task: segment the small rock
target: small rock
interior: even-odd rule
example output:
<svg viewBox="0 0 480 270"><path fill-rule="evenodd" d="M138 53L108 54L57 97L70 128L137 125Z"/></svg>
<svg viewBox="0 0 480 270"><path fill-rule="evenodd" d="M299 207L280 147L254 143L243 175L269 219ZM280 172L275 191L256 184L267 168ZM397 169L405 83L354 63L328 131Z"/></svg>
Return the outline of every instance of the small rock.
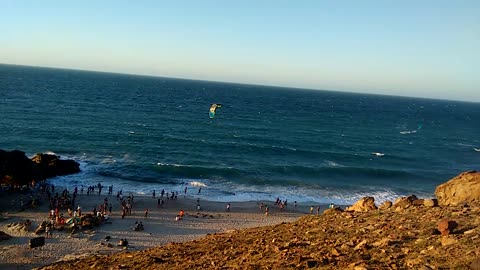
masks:
<svg viewBox="0 0 480 270"><path fill-rule="evenodd" d="M384 238L380 240L374 243L373 242L373 246L378 247L382 247L390 245L391 241L389 238Z"/></svg>
<svg viewBox="0 0 480 270"><path fill-rule="evenodd" d="M480 258L476 258L478 259L473 260L471 264L470 265L470 269L475 270L480 270Z"/></svg>
<svg viewBox="0 0 480 270"><path fill-rule="evenodd" d="M458 225L455 221L447 220L449 219L445 219L438 222L437 227L441 234L444 235L448 235L452 233L453 231Z"/></svg>
<svg viewBox="0 0 480 270"><path fill-rule="evenodd" d="M470 229L472 230L465 231L464 234L471 234L475 232L475 229Z"/></svg>
<svg viewBox="0 0 480 270"><path fill-rule="evenodd" d="M446 246L450 245L455 244L458 242L454 237L450 236L443 236L441 240L441 244L442 246Z"/></svg>
<svg viewBox="0 0 480 270"><path fill-rule="evenodd" d="M405 263L407 266L407 267L411 268L417 265L425 263L423 262L425 261L421 258L417 257L415 258L409 259L405 261Z"/></svg>
<svg viewBox="0 0 480 270"><path fill-rule="evenodd" d="M362 249L367 243L367 240L364 240L362 241L358 244L355 246L354 250Z"/></svg>
<svg viewBox="0 0 480 270"><path fill-rule="evenodd" d="M332 247L331 254L336 257L340 256L340 254L337 249L333 248Z"/></svg>
<svg viewBox="0 0 480 270"><path fill-rule="evenodd" d="M419 238L415 240L415 244L418 244L423 242L425 240L421 238Z"/></svg>

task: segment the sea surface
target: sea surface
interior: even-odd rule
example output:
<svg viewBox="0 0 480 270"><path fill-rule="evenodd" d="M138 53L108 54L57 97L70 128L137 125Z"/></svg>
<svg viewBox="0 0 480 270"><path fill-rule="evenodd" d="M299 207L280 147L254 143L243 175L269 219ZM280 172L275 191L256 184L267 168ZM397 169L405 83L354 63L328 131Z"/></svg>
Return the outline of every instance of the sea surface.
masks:
<svg viewBox="0 0 480 270"><path fill-rule="evenodd" d="M51 183L64 186L114 185L114 192L121 190L150 195L153 190L178 191L181 195L187 186L189 195L227 202L258 200L273 200L277 197L290 202L350 204L364 196L374 196L377 202L394 199L401 195L433 196L435 187L465 170L480 170L480 141L480 103L476 103L284 88L105 73L5 65L0 65L0 149L9 150L19 149L32 157L36 152L51 153L80 162L82 173L50 179ZM213 120L208 113L211 103L222 104Z"/></svg>

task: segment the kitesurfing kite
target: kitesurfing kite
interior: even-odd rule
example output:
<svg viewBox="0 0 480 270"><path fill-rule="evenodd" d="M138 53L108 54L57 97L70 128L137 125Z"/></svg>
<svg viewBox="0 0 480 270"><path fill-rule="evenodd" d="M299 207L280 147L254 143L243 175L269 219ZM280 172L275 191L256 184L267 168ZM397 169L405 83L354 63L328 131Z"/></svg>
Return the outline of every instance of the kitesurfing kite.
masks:
<svg viewBox="0 0 480 270"><path fill-rule="evenodd" d="M220 104L211 104L211 106L209 110L209 116L212 120L215 116L217 108L221 108L222 105Z"/></svg>

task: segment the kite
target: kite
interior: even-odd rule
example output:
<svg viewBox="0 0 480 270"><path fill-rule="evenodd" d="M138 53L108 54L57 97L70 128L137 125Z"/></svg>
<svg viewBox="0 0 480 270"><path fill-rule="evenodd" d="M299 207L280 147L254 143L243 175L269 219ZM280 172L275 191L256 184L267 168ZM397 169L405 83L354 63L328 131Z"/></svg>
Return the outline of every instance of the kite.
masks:
<svg viewBox="0 0 480 270"><path fill-rule="evenodd" d="M220 104L211 104L211 106L209 110L209 116L212 120L215 116L217 108L221 108L222 105Z"/></svg>

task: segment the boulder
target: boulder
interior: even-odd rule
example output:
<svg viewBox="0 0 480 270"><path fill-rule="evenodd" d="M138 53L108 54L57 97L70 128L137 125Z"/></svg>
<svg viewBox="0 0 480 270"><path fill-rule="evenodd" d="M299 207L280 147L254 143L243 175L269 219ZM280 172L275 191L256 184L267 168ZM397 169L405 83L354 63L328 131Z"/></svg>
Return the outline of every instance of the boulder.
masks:
<svg viewBox="0 0 480 270"><path fill-rule="evenodd" d="M434 207L438 205L438 200L436 199L425 199L423 205L426 207Z"/></svg>
<svg viewBox="0 0 480 270"><path fill-rule="evenodd" d="M480 202L480 172L472 171L467 171L438 186L435 191L436 196L440 205L451 206L457 206L464 203Z"/></svg>
<svg viewBox="0 0 480 270"><path fill-rule="evenodd" d="M367 212L372 210L376 210L377 208L375 204L374 199L373 197L363 197L362 199L358 200L355 204L350 207L348 207L347 206L346 211L363 212Z"/></svg>
<svg viewBox="0 0 480 270"><path fill-rule="evenodd" d="M379 210L380 208L381 210L390 208L392 206L392 202L388 200L384 202L379 206Z"/></svg>
<svg viewBox="0 0 480 270"><path fill-rule="evenodd" d="M331 208L324 210L323 214L327 214L325 215L332 214L338 214L343 212L343 210L339 207L333 207L335 208Z"/></svg>
<svg viewBox="0 0 480 270"><path fill-rule="evenodd" d="M437 228L443 236L451 234L453 231L458 225L455 221L447 220L449 219L445 219L440 221L439 221L437 225Z"/></svg>
<svg viewBox="0 0 480 270"><path fill-rule="evenodd" d="M419 199L414 195L412 195L405 197L401 197L397 199L393 205L394 207L399 208L407 208L414 204L412 203L417 200Z"/></svg>
<svg viewBox="0 0 480 270"><path fill-rule="evenodd" d="M418 200L414 200L412 203L413 205L418 206L423 206L424 204L424 199L416 199Z"/></svg>

